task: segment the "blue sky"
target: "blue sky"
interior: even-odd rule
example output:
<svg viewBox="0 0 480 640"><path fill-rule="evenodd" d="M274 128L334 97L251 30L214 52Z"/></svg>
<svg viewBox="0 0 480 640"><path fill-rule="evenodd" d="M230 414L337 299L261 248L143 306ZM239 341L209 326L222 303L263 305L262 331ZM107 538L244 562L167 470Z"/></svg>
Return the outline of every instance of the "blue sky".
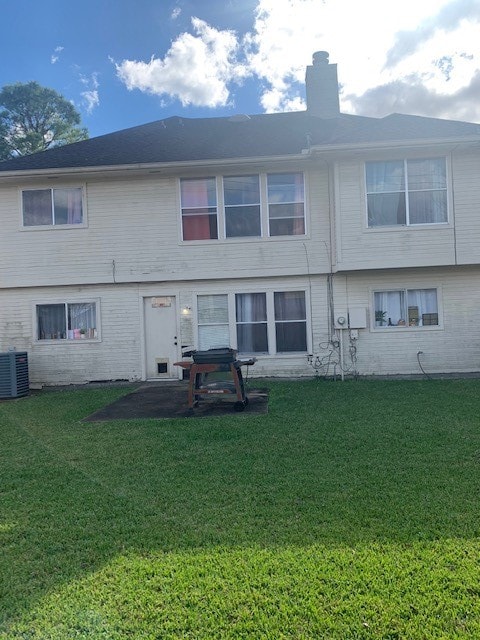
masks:
<svg viewBox="0 0 480 640"><path fill-rule="evenodd" d="M75 104L91 137L175 115L198 117L304 109L304 72L315 50L329 50L331 62L338 63L342 112L379 117L394 112L399 112L480 122L480 0L403 0L401 4L382 0L121 0L84 0L75 3L68 0L0 0L2 21L0 85L34 80L61 93Z"/></svg>

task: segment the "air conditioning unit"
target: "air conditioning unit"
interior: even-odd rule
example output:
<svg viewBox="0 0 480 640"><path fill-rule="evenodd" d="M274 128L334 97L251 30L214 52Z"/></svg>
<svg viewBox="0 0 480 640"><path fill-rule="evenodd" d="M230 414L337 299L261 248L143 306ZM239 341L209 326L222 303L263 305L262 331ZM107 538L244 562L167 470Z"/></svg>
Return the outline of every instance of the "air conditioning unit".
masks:
<svg viewBox="0 0 480 640"><path fill-rule="evenodd" d="M21 397L29 394L28 356L26 352L19 352L14 351L10 352L0 353L0 399Z"/></svg>

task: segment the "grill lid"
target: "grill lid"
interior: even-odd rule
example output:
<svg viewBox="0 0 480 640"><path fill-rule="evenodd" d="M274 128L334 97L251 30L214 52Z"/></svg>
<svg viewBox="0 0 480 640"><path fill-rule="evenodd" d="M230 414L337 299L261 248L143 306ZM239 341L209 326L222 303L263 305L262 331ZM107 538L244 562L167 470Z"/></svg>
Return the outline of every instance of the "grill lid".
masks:
<svg viewBox="0 0 480 640"><path fill-rule="evenodd" d="M235 349L229 348L211 348L213 349L193 351L192 354L193 361L198 364L201 363L230 363L236 361L237 352Z"/></svg>

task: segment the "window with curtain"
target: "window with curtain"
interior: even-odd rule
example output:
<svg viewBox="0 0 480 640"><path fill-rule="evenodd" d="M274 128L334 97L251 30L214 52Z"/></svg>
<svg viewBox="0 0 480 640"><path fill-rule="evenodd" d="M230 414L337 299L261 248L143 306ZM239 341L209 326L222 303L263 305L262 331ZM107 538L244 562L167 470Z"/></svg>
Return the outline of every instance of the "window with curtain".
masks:
<svg viewBox="0 0 480 640"><path fill-rule="evenodd" d="M37 323L37 340L58 340L95 339L98 337L97 330L97 314L96 303L92 302L86 302L84 303L67 303L45 304L37 305L36 309Z"/></svg>
<svg viewBox="0 0 480 640"><path fill-rule="evenodd" d="M446 162L445 158L429 158L374 162L367 162L365 166L368 219L369 227L402 225L407 226L413 225L446 223L448 220Z"/></svg>
<svg viewBox="0 0 480 640"><path fill-rule="evenodd" d="M200 350L205 350L213 348L217 348L230 347L230 334L228 308L228 294L215 294L213 295L201 295L197 297L198 346Z"/></svg>
<svg viewBox="0 0 480 640"><path fill-rule="evenodd" d="M229 176L223 178L224 199L225 213L225 232L227 238L234 237L261 236L260 193L259 175L243 176Z"/></svg>
<svg viewBox="0 0 480 640"><path fill-rule="evenodd" d="M23 190L22 195L23 221L24 226L44 226L67 225L83 224L82 188L60 188L58 189L39 189Z"/></svg>
<svg viewBox="0 0 480 640"><path fill-rule="evenodd" d="M218 239L216 180L213 178L187 179L181 179L180 184L183 240L197 240Z"/></svg>
<svg viewBox="0 0 480 640"><path fill-rule="evenodd" d="M274 299L275 326L276 338L276 348L277 352L303 352L307 350L307 331L305 293L302 291L291 291L287 292L274 292Z"/></svg>
<svg viewBox="0 0 480 640"><path fill-rule="evenodd" d="M236 323L238 351L242 353L268 353L267 309L266 298L266 293L246 293L244 294L236 294L235 298L236 304Z"/></svg>
<svg viewBox="0 0 480 640"><path fill-rule="evenodd" d="M204 178L180 178L182 237L184 241L238 238L252 238L306 235L305 189L303 172L289 173L223 176Z"/></svg>
<svg viewBox="0 0 480 640"><path fill-rule="evenodd" d="M269 236L295 235L301 235L305 234L304 189L304 178L303 173L284 173L282 174L271 174L267 175L267 190L269 225Z"/></svg>
<svg viewBox="0 0 480 640"><path fill-rule="evenodd" d="M268 354L302 352L307 352L307 332L306 295L305 291L269 291L263 292L197 295L197 312L198 346L200 350L233 346L235 342L231 344L230 337L236 336L236 348L240 354ZM229 310L235 306L235 312L229 315Z"/></svg>
<svg viewBox="0 0 480 640"><path fill-rule="evenodd" d="M374 314L376 327L410 327L439 326L437 291L434 287L428 289L409 289L378 291L374 293Z"/></svg>

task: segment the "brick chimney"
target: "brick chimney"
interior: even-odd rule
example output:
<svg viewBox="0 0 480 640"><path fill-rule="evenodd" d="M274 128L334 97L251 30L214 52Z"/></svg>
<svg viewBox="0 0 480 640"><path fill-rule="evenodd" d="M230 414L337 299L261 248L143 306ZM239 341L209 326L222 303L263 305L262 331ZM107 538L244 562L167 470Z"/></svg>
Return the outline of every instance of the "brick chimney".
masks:
<svg viewBox="0 0 480 640"><path fill-rule="evenodd" d="M312 65L307 66L306 73L306 94L307 110L308 114L322 118L334 118L340 115L337 69L337 64L329 64L329 52L321 51L313 53L313 58Z"/></svg>

